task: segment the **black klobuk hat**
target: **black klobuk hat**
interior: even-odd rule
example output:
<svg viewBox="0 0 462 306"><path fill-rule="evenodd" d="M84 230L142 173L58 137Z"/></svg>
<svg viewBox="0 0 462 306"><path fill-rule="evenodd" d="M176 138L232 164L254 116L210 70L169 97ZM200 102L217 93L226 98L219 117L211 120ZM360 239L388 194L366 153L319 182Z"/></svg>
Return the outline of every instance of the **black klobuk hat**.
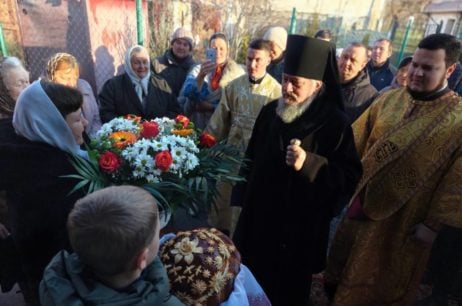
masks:
<svg viewBox="0 0 462 306"><path fill-rule="evenodd" d="M284 66L284 73L294 76L297 76L317 80L323 80L325 70L330 50L332 45L326 41L300 35L288 35Z"/></svg>

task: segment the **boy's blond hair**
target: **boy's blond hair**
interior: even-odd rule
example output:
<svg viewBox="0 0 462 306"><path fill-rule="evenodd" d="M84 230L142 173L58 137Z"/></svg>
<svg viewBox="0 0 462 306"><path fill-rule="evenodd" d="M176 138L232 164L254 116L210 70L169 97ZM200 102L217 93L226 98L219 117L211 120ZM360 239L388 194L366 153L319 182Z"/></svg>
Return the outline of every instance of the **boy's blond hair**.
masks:
<svg viewBox="0 0 462 306"><path fill-rule="evenodd" d="M158 226L158 212L156 200L146 190L133 186L117 186L103 189L88 195L77 201L69 216L67 225L71 244L81 261L99 276L112 276L131 270L137 255L153 241Z"/></svg>

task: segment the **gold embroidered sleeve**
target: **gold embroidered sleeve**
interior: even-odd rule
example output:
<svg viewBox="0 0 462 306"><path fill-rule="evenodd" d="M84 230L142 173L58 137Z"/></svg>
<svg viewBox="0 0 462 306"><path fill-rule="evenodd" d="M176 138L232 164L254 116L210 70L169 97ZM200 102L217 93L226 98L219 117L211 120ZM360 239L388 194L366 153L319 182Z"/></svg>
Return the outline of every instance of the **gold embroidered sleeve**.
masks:
<svg viewBox="0 0 462 306"><path fill-rule="evenodd" d="M369 124L369 119L370 107L364 111L362 114L352 125L354 136L355 143L358 154L361 158L365 152L365 147L366 147L370 132L368 128Z"/></svg>
<svg viewBox="0 0 462 306"><path fill-rule="evenodd" d="M444 176L441 180L432 199L429 213L425 222L429 222L435 225L435 221L451 226L459 228L462 228L462 148L458 150L458 151L449 167L448 167Z"/></svg>
<svg viewBox="0 0 462 306"><path fill-rule="evenodd" d="M220 101L212 115L209 122L206 127L205 131L211 134L219 141L220 141L228 137L229 132L231 123L231 113L228 101L231 98L229 97L231 90L231 85L224 88Z"/></svg>

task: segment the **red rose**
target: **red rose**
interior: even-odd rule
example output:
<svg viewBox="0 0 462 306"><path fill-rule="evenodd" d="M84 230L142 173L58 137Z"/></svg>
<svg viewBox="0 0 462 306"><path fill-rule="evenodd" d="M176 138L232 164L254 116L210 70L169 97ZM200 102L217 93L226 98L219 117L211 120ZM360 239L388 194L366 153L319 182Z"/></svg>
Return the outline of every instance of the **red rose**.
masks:
<svg viewBox="0 0 462 306"><path fill-rule="evenodd" d="M183 128L186 128L188 125L190 121L186 116L182 115L178 115L175 120L176 123L181 123Z"/></svg>
<svg viewBox="0 0 462 306"><path fill-rule="evenodd" d="M209 148L214 146L216 144L216 140L214 136L206 132L204 132L200 135L199 140L201 146Z"/></svg>
<svg viewBox="0 0 462 306"><path fill-rule="evenodd" d="M141 123L142 128L141 132L141 136L144 138L152 138L156 137L159 133L159 125L154 121L145 121Z"/></svg>
<svg viewBox="0 0 462 306"><path fill-rule="evenodd" d="M110 151L105 151L104 153L100 155L99 160L99 165L102 170L106 172L111 173L116 171L120 168L121 164L119 157L114 153Z"/></svg>
<svg viewBox="0 0 462 306"><path fill-rule="evenodd" d="M159 152L155 157L155 163L158 169L159 169L162 171L167 171L170 167L173 162L172 156L168 150L166 150Z"/></svg>

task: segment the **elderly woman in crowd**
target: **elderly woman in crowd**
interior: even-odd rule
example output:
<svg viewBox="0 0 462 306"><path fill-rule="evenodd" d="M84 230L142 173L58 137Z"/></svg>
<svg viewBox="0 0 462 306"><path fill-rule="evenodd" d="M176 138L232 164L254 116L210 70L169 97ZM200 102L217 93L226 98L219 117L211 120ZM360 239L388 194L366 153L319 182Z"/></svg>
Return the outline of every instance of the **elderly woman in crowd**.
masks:
<svg viewBox="0 0 462 306"><path fill-rule="evenodd" d="M44 269L50 260L58 251L69 247L66 229L66 219L76 200L84 195L80 191L69 193L79 181L62 176L77 174L70 161L70 155L76 155L88 159L87 153L79 148L83 141L82 134L87 122L81 115L82 95L77 89L43 81L36 81L24 90L17 101L12 121L1 121L0 130L0 168L3 172L0 176L0 190L5 190L10 210L11 235L18 250L22 268L26 278L25 285L21 287L28 305L38 305L38 286Z"/></svg>
<svg viewBox="0 0 462 306"><path fill-rule="evenodd" d="M0 60L0 124L4 124L11 125L11 122L16 101L19 95L29 84L29 73L23 66L20 60L15 57L6 57ZM11 239L8 223L8 207L6 201L6 194L4 190L0 190L0 285L2 293L10 291L15 283L20 280L21 276L20 267L18 267L17 256L13 241Z"/></svg>
<svg viewBox="0 0 462 306"><path fill-rule="evenodd" d="M108 80L104 85L99 95L101 120L106 123L116 117L123 116L131 114L139 116L145 119L152 119L158 117L168 117L173 118L179 113L180 109L175 96L172 92L166 81L150 74L150 60L148 50L142 46L136 45L127 50L124 65L125 73L114 77Z"/></svg>
<svg viewBox="0 0 462 306"><path fill-rule="evenodd" d="M88 123L85 129L86 133L91 136L97 132L101 126L101 123L98 106L90 84L86 81L80 78L80 70L78 61L73 55L66 53L55 53L49 60L46 67L46 77L48 81L57 83L79 89L83 96L82 114Z"/></svg>
<svg viewBox="0 0 462 306"><path fill-rule="evenodd" d="M20 60L15 57L7 57L0 60L0 118L11 118L13 114L15 103L19 95L29 84L29 73L23 66Z"/></svg>
<svg viewBox="0 0 462 306"><path fill-rule="evenodd" d="M392 81L391 85L388 86L384 88L379 92L382 93L391 89L394 89L407 86L407 78L409 65L410 65L412 61L412 57L410 56L402 59L399 64L397 72L393 80Z"/></svg>
<svg viewBox="0 0 462 306"><path fill-rule="evenodd" d="M185 113L191 116L191 120L196 124L196 127L203 129L207 124L215 108L218 104L221 98L221 90L230 82L245 73L242 67L228 57L229 46L226 36L222 33L216 33L211 36L208 47L216 49L216 62L209 60L192 68L186 79L179 96L180 103L184 108Z"/></svg>

